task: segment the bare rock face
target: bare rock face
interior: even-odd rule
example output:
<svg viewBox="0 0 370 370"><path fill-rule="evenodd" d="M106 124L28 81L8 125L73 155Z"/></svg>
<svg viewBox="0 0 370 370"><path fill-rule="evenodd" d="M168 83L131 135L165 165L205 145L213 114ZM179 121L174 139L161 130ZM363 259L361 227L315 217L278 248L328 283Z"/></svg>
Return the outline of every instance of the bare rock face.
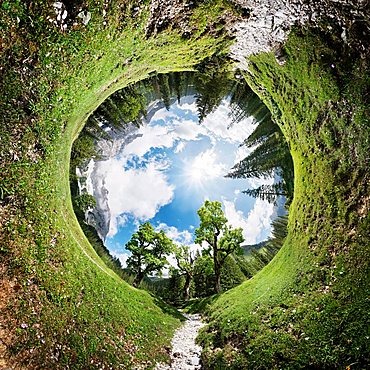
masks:
<svg viewBox="0 0 370 370"><path fill-rule="evenodd" d="M150 6L150 15L146 27L146 36L154 35L168 27L170 24L175 27L180 28L185 24L190 10L194 4L195 1L171 0L152 0Z"/></svg>
<svg viewBox="0 0 370 370"><path fill-rule="evenodd" d="M281 46L286 40L291 29L294 25L317 27L329 32L334 31L341 36L343 43L365 56L369 49L370 32L369 11L369 0L232 0L240 11L240 18L232 17L228 21L230 34L236 37L236 41L230 51L230 56L238 62L238 67L244 70L248 69L248 56L262 52L274 51L279 63L283 65L284 59L280 52ZM150 14L146 29L147 36L154 35L168 27L178 28L186 35L191 36L191 30L187 26L187 19L192 10L197 4L198 0L152 0L150 7Z"/></svg>
<svg viewBox="0 0 370 370"><path fill-rule="evenodd" d="M370 28L369 23L369 2L365 0L320 0L316 1L302 0L233 0L237 4L248 11L249 17L235 24L234 29L236 36L236 42L231 48L231 57L239 62L239 67L244 70L248 69L248 56L262 52L274 51L280 64L285 63L280 53L280 47L285 41L293 25L309 25L313 27L325 28L329 32L335 29L341 36L344 43L356 48L362 54L366 53L369 46L368 37Z"/></svg>

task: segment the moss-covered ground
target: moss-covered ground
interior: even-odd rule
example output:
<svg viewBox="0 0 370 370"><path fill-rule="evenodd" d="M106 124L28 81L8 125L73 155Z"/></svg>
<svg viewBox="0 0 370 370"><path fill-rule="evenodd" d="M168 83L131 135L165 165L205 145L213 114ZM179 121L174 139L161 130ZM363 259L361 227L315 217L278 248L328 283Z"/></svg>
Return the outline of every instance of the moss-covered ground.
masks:
<svg viewBox="0 0 370 370"><path fill-rule="evenodd" d="M193 65L226 47L222 29L226 17L220 17L228 1L206 1L194 8L188 22L191 33L184 35L182 27L165 29L155 36L144 35L149 1L133 2L77 1L78 5L90 11L92 18L86 26L69 24L65 32L48 21L48 17L56 18L51 1L14 1L1 2L0 23L1 100L0 151L0 276L0 367L84 369L93 368L150 368L156 360L168 358L166 347L174 330L180 322L176 313L146 293L132 288L123 282L102 263L83 235L73 212L69 192L68 169L71 146L90 112L114 90L144 78L151 73L190 69ZM290 209L289 232L286 244L273 261L250 281L216 298L209 306L210 326L202 334L204 365L210 369L333 368L366 368L369 364L368 288L369 284L369 177L368 166L369 140L368 61L345 48L335 34L303 33L296 32L285 47L286 63L280 67L270 53L253 57L247 78L255 90L267 104L288 140L295 165L295 196Z"/></svg>
<svg viewBox="0 0 370 370"><path fill-rule="evenodd" d="M3 1L0 5L1 120L0 131L0 202L0 271L1 275L0 308L0 367L81 369L96 368L150 368L157 360L168 360L167 350L171 337L182 316L145 292L133 288L119 278L99 259L80 229L71 205L68 174L71 146L89 114L110 94L117 89L146 77L151 73L190 69L197 63L225 47L226 38L214 12L208 13L206 4L195 8L189 20L193 34L184 38L182 30L169 27L154 37L144 34L149 10L147 1L134 2L128 1L81 1L68 8L67 30L61 29L52 1ZM91 20L85 26L77 16L80 7L91 12ZM211 31L205 29L206 24L213 25L213 31L219 33L217 38L212 37ZM220 0L217 16L225 10ZM48 18L58 22L55 26Z"/></svg>
<svg viewBox="0 0 370 370"><path fill-rule="evenodd" d="M301 32L296 31L289 39L284 49L286 62L283 66L278 65L272 53L251 57L250 72L245 76L251 85L267 104L289 143L294 161L295 181L294 199L289 211L288 237L283 247L271 263L249 281L217 298L207 310L211 324L201 334L200 340L204 348L203 359L207 369L314 369L363 369L369 366L369 258L370 254L369 221L369 78L368 61L349 51L332 35L309 31Z"/></svg>

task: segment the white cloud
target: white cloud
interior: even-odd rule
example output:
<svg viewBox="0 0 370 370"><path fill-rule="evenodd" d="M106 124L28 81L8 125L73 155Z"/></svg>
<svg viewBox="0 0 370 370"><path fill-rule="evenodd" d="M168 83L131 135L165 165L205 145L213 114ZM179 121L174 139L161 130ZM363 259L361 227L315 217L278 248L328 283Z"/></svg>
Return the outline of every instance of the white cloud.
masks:
<svg viewBox="0 0 370 370"><path fill-rule="evenodd" d="M223 202L225 210L225 215L229 222L234 227L241 227L243 230L243 234L246 244L255 244L261 242L265 237L265 236L270 234L271 226L270 224L274 209L274 205L256 198L256 201L254 207L245 218L243 213L235 208L234 202L223 199Z"/></svg>
<svg viewBox="0 0 370 370"><path fill-rule="evenodd" d="M104 178L105 186L108 191L108 202L111 218L110 228L108 237L114 236L118 230L118 226L123 224L126 220L125 214L130 214L137 219L141 221L145 221L155 216L159 208L171 202L173 198L175 187L168 183L166 175L162 170L167 166L167 162L150 162L144 167L137 169L130 168L126 171L123 167L123 162L116 159L111 159L107 161L97 163L97 175Z"/></svg>
<svg viewBox="0 0 370 370"><path fill-rule="evenodd" d="M186 145L186 143L182 141L181 142L180 141L176 147L175 146L174 153L176 153L177 154L181 152L185 149Z"/></svg>
<svg viewBox="0 0 370 370"><path fill-rule="evenodd" d="M223 100L219 107L212 113L207 116L204 120L202 124L210 133L214 138L222 138L227 141L231 142L240 143L253 132L254 128L253 123L252 125L253 119L250 117L240 122L235 124L228 128L228 127L231 122L229 115L230 109L229 101Z"/></svg>
<svg viewBox="0 0 370 370"><path fill-rule="evenodd" d="M138 137L123 148L122 155L126 156L131 155L136 155L140 157L144 156L152 148L170 148L174 145L174 140L173 135L170 134L170 128L167 126L163 126L157 125L153 126L149 125L145 125L139 129L138 134L141 134L143 136Z"/></svg>
<svg viewBox="0 0 370 370"><path fill-rule="evenodd" d="M160 223L156 228L156 232L157 231L163 230L167 236L175 242L179 244L189 245L192 243L193 239L193 235L187 230L179 231L176 227L172 226L170 226L164 223Z"/></svg>
<svg viewBox="0 0 370 370"><path fill-rule="evenodd" d="M199 140L201 134L206 135L206 130L195 122L194 121L182 119L183 120L175 120L167 122L167 126L151 124L142 126L136 134L141 135L125 146L121 154L124 156L135 155L139 157L143 156L151 150L151 148L172 148L178 140L187 141L192 141Z"/></svg>
<svg viewBox="0 0 370 370"><path fill-rule="evenodd" d="M127 260L130 255L131 254L125 253L120 253L115 251L111 251L112 256L118 258L121 263L123 268L127 267Z"/></svg>
<svg viewBox="0 0 370 370"><path fill-rule="evenodd" d="M227 171L227 167L218 159L214 148L210 148L205 151L200 153L194 158L190 164L186 166L186 172L187 180L190 184L195 185L201 185L210 180L218 178L223 176Z"/></svg>
<svg viewBox="0 0 370 370"><path fill-rule="evenodd" d="M173 134L175 140L182 139L187 141L198 140L200 135L207 135L207 130L196 122L191 120L179 120L173 122L173 128L174 130L172 134Z"/></svg>
<svg viewBox="0 0 370 370"><path fill-rule="evenodd" d="M176 118L177 116L176 114L164 108L163 109L159 109L159 110L155 112L151 119L151 121L157 121L162 120L166 121L169 119Z"/></svg>
<svg viewBox="0 0 370 370"><path fill-rule="evenodd" d="M190 103L190 102L187 103L185 98L181 98L180 104L177 105L183 110L187 110L190 111L194 114L197 115L198 112L197 107L195 102ZM194 101L195 97L189 97L191 98L187 100L189 101L191 100Z"/></svg>

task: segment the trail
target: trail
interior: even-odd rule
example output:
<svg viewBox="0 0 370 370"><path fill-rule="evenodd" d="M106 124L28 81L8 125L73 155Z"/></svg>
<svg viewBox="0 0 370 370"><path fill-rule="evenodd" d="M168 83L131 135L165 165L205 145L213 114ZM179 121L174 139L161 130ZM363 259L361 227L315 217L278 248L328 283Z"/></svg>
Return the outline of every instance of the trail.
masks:
<svg viewBox="0 0 370 370"><path fill-rule="evenodd" d="M195 344L195 339L197 336L200 328L202 328L205 324L201 322L201 317L198 315L183 314L187 319L184 325L176 331L171 342L172 346L171 357L171 365L163 364L157 364L154 370L192 370L201 369L200 360L201 347Z"/></svg>

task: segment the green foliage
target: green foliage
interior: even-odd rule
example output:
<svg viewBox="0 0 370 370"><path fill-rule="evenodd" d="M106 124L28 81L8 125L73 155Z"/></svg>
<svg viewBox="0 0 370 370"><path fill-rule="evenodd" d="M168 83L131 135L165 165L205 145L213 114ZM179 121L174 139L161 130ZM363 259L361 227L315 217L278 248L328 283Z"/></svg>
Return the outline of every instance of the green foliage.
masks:
<svg viewBox="0 0 370 370"><path fill-rule="evenodd" d="M215 292L218 293L221 291L221 270L228 255L235 252L237 253L241 250L240 245L244 240L241 228L233 229L231 226L227 225L227 220L222 210L220 202L216 201L212 202L207 199L204 204L197 212L200 219L200 226L195 231L195 242L201 245L205 242L208 248L207 252L212 254L215 279Z"/></svg>
<svg viewBox="0 0 370 370"><path fill-rule="evenodd" d="M146 115L146 104L147 102L143 92L140 91L139 84L127 86L127 87L114 93L111 97L103 102L94 113L93 117L96 119L108 121L110 125L117 127L121 127L130 122L140 126L142 117Z"/></svg>
<svg viewBox="0 0 370 370"><path fill-rule="evenodd" d="M133 234L129 242L125 245L125 249L131 252L130 256L127 260L127 267L136 275L133 284L136 288L145 276L154 272L160 273L163 267L168 264L167 256L174 251L174 243L165 234L163 230L159 232L155 232L153 226L148 222L140 225L138 231Z"/></svg>
<svg viewBox="0 0 370 370"><path fill-rule="evenodd" d="M84 131L74 142L72 151L71 156L71 167L74 168L81 166L85 161L97 156L94 146L94 138Z"/></svg>
<svg viewBox="0 0 370 370"><path fill-rule="evenodd" d="M205 298L214 294L215 275L213 261L209 255L206 254L198 257L195 262L194 269L194 276L192 297L201 298ZM226 291L242 283L245 279L245 275L240 268L238 263L233 255L230 255L226 257L221 271L220 280L222 291Z"/></svg>
<svg viewBox="0 0 370 370"><path fill-rule="evenodd" d="M272 124L270 112L266 106L267 105L262 104L260 99L249 86L244 79L238 78L230 90L230 106L231 110L229 114L232 120L231 125L239 124L242 120L253 117L255 122L254 123L258 125L254 132L259 131L263 128L267 129L268 132L276 130L276 125ZM251 133L250 138L255 134Z"/></svg>
<svg viewBox="0 0 370 370"><path fill-rule="evenodd" d="M225 96L229 92L232 83L225 59L214 59L206 62L199 69L199 73L197 74L194 82L197 93L196 94L196 103L198 111L199 122L202 123L206 116L216 110Z"/></svg>
<svg viewBox="0 0 370 370"><path fill-rule="evenodd" d="M275 168L279 167L283 161L285 161L287 156L290 156L288 147L281 133L276 131L264 141L251 153L245 158L233 167L232 171L226 176L233 178L245 178L256 177L258 178L270 176Z"/></svg>
<svg viewBox="0 0 370 370"><path fill-rule="evenodd" d="M193 272L195 260L195 253L192 253L189 246L181 245L179 246L175 246L174 252L176 261L177 262L177 266L180 272L182 272L185 276L185 281L183 289L183 296L184 302L188 300L190 296L190 285L192 281L193 276Z"/></svg>
<svg viewBox="0 0 370 370"><path fill-rule="evenodd" d="M287 195L282 188L282 182L278 182L280 183L275 183L271 185L266 185L264 184L255 189L248 189L242 192L246 194L255 198L260 198L261 200L265 200L269 202L270 203L276 203L278 195L279 196L285 196Z"/></svg>
<svg viewBox="0 0 370 370"><path fill-rule="evenodd" d="M204 254L205 255L198 256L195 262L194 267L193 292L193 297L204 298L213 295L215 292L215 281L213 261L210 255Z"/></svg>
<svg viewBox="0 0 370 370"><path fill-rule="evenodd" d="M235 287L239 285L244 282L246 278L244 274L240 268L234 256L229 254L225 260L221 273L221 283L222 291L226 291Z"/></svg>
<svg viewBox="0 0 370 370"><path fill-rule="evenodd" d="M135 1L106 3L87 0L80 4L93 15L87 27L77 18L78 25L73 25L78 8L75 2L68 2L67 30L63 31L47 18L56 18L52 2L37 0L31 2L17 1L2 1L0 16L1 41L0 54L1 75L0 98L0 193L1 199L0 268L5 286L9 287L2 303L2 336L7 339L6 357L6 367L73 369L102 368L124 369L154 366L155 361L168 360L168 353L164 350L179 322L178 318L144 291L134 290L107 267L88 242L76 220L72 205L68 180L71 147L87 118L102 102L116 90L147 77L153 70L161 73L191 69L203 59L226 47L230 43L219 27L219 13L208 18L207 25L221 30L216 40L205 28L193 27L198 36L184 39L174 26L154 37L147 38L144 31L148 13L148 2L142 2L142 11L137 15ZM88 150L81 150L83 158Z"/></svg>
<svg viewBox="0 0 370 370"><path fill-rule="evenodd" d="M96 202L95 198L91 195L87 193L84 193L75 197L74 197L73 201L77 208L83 212L85 212L90 209L95 207L96 206Z"/></svg>
<svg viewBox="0 0 370 370"><path fill-rule="evenodd" d="M256 146L256 148L245 158L235 165L227 176L233 178L245 178L256 177L258 178L270 176L276 171L283 179L277 183L270 185L262 185L255 189L247 189L242 193L273 203L277 202L278 196L285 196L288 204L292 200L294 189L294 177L293 162L288 145L278 125L273 122L269 114L260 116L257 127L244 141L243 145L250 148ZM244 115L234 116L234 120L242 119ZM238 107L243 105L238 102ZM258 112L254 114L256 115L261 114ZM248 108L244 110L248 113Z"/></svg>
<svg viewBox="0 0 370 370"><path fill-rule="evenodd" d="M256 368L281 369L313 368L327 369L346 368L361 369L369 367L368 335L362 328L367 327L369 268L369 233L362 234L370 221L364 214L360 215L358 207L368 190L368 173L364 154L370 150L367 132L368 119L363 120L368 108L365 86L369 86L369 64L358 53L343 46L339 30L330 31L299 31L291 35L284 50L286 59L284 66L278 65L273 54L262 54L251 58L247 79L267 104L289 144L294 162L295 178L294 198L290 206L286 239L284 227L276 226L276 244L285 239L284 245L272 261L251 279L219 297L209 308L210 324L201 334L201 342L204 346L203 365L206 369L224 368L233 369ZM270 250L264 248L258 262L263 265L269 257ZM268 247L275 251L274 241ZM358 93L360 89L363 93L362 98Z"/></svg>

